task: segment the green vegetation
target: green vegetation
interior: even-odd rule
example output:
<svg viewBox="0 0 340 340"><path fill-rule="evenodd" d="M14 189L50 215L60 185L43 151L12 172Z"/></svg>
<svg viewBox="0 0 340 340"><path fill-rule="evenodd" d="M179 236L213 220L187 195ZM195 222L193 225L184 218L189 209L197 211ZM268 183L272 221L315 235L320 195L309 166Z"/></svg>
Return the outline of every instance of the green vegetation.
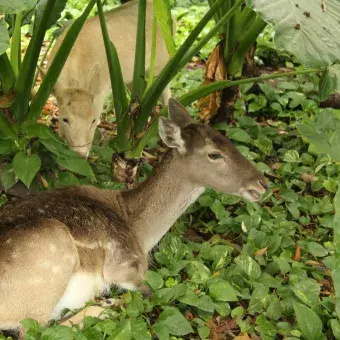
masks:
<svg viewBox="0 0 340 340"><path fill-rule="evenodd" d="M27 339L152 339L229 339L266 339L305 340L340 339L340 188L340 110L320 108L319 103L339 88L339 65L331 65L323 74L319 72L340 59L339 46L329 38L333 48L323 45L318 30L312 39L312 45L288 44L300 31L294 27L299 21L294 16L288 27L276 26L278 40L274 44L272 26L264 27L262 19L248 8L242 8L262 27L251 38L240 31L234 38L228 35L228 27L239 27L234 17L221 31L225 36L224 55L227 68L233 70L231 78L236 82L216 82L211 85L215 90L238 85L242 95L234 104L234 116L230 124L219 122L214 125L229 137L241 152L268 176L270 188L259 203L245 202L240 198L207 190L182 217L154 250L147 280L154 293L150 299L144 298L140 292L123 292L112 288L111 297L121 297L124 301L123 307L107 307L105 320L86 316L83 330L76 325L71 328L55 325L46 329L31 319L22 322L28 330ZM29 52L34 62L23 61L20 68L18 23L21 16L16 13L10 57L0 55L0 71L2 90L0 97L0 156L3 188L8 189L20 180L27 185L39 190L70 185L92 184L115 189L124 185L112 181L112 153L123 150L131 142L135 148L131 156L139 155L146 145L149 154L156 154L155 124L148 129L141 141L131 138L120 143L112 134L102 140L98 132L89 163L70 151L47 126L22 118L30 112L35 119L40 112L53 82L46 76L40 90L28 109L30 90L21 79L32 82L38 55ZM169 81L174 95L188 105L210 92L201 87L204 76L204 66L198 58L185 67L174 70L168 67L160 78L152 79L145 93L143 86L136 80L133 100L142 97L141 102L150 108L156 105L158 93ZM175 0L170 3L177 18L177 34L175 38L177 52L209 7L206 1ZM257 38L256 57L260 65L288 67L293 77L274 79L241 79L244 56ZM288 0L280 12L266 10L265 1L247 1L272 23L281 22L277 14L286 15L289 8ZM215 33L199 54L196 48L178 58L183 67L195 55L206 59L218 40ZM85 1L69 1L61 14L62 18L78 17L85 10ZM323 34L335 35L339 25L328 31L338 2L328 0L327 7L329 22L324 24ZM212 19L203 30L192 37L192 41L200 41L216 27ZM8 124L8 118L13 119L6 109L13 106L18 107L16 124ZM308 17L304 15L301 25L303 37L308 36ZM215 13L214 18L219 21L237 1L229 1L224 13ZM148 175L152 167L147 162L141 166L141 179ZM126 99L124 92L115 97L115 110ZM141 111L141 131L151 113ZM319 1L312 1L310 12L320 10ZM197 105L188 107L193 116L197 118ZM59 71L56 66L50 77L56 80ZM6 203L7 197L4 192L0 199L0 206ZM106 120L114 122L116 118L107 113ZM136 78L144 72L140 63ZM107 40L108 53L115 51ZM117 67L118 63L111 55L112 66ZM314 46L319 51L317 55L310 53ZM301 64L314 68L307 72ZM104 10L117 4L111 1ZM302 8L308 1L302 1L298 3ZM10 91L15 82L17 92ZM241 41L249 43L246 49ZM21 117L25 122L19 125Z"/></svg>

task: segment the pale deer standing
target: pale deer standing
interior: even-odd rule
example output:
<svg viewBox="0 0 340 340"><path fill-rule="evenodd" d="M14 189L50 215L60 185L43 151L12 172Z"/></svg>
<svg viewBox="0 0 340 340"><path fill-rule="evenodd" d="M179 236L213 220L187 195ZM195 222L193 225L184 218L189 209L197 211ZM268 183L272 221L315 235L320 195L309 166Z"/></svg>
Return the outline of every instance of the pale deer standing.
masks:
<svg viewBox="0 0 340 340"><path fill-rule="evenodd" d="M100 122L104 101L111 87L110 79L104 44L98 15L86 21L73 47L54 88L53 93L56 97L59 108L59 134L69 145L73 149L83 156L87 157L91 148L96 128ZM105 13L105 18L110 38L117 50L125 84L130 88L133 78L134 60L136 41L138 1L132 1ZM169 60L169 55L164 40L158 28L156 42L155 74L157 75ZM148 0L145 30L146 38L146 68L148 71L151 55L153 10L153 0ZM67 29L58 39L51 52L48 63L50 65L66 34ZM170 96L170 90L166 87L161 98L163 105L166 105ZM43 70L39 73L43 75Z"/></svg>
<svg viewBox="0 0 340 340"><path fill-rule="evenodd" d="M169 102L169 119L161 117L159 121L159 134L164 143L170 148L150 178L133 189L122 191L107 190L88 186L67 188L44 192L9 204L0 210L0 329L16 329L19 321L25 318L33 318L44 324L53 319L58 319L64 308L79 308L112 285L132 290L145 289L143 282L148 265L148 254L190 204L194 202L207 187L224 192L242 196L249 201L256 201L265 190L265 178L232 144L229 140L211 127L195 123L180 104L171 98Z"/></svg>

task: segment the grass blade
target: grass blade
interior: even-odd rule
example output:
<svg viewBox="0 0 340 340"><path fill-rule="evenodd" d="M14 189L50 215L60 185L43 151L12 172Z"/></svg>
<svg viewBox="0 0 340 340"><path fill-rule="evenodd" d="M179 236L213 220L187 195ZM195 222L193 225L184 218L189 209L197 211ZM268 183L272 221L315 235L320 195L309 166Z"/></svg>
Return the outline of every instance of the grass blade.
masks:
<svg viewBox="0 0 340 340"><path fill-rule="evenodd" d="M115 110L116 118L118 127L117 145L119 151L127 150L130 144L129 140L130 122L130 117L128 113L129 104L127 98L120 64L116 48L112 42L110 41L103 11L101 1L97 0L98 15L99 15L102 33L106 52L110 76Z"/></svg>
<svg viewBox="0 0 340 340"><path fill-rule="evenodd" d="M40 113L47 100L50 93L60 74L70 52L76 39L84 24L90 12L96 1L97 0L92 0L87 6L82 15L74 21L74 22L67 32L65 37L52 62L35 97L31 104L29 113L28 118L30 120L36 120Z"/></svg>
<svg viewBox="0 0 340 340"><path fill-rule="evenodd" d="M137 31L136 44L134 64L134 68L132 88L131 96L133 101L139 101L142 97L145 87L145 34L146 12L146 0L138 0L138 16Z"/></svg>

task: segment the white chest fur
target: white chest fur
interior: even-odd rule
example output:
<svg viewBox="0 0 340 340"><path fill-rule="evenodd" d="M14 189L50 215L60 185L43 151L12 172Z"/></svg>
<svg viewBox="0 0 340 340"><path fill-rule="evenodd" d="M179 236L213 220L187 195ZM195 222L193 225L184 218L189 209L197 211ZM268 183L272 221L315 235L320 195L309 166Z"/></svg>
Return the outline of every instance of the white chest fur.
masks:
<svg viewBox="0 0 340 340"><path fill-rule="evenodd" d="M105 283L102 276L93 273L79 272L73 275L70 280L67 286L64 294L59 301L53 310L51 317L51 319L59 319L62 311L66 308L71 309L76 309L82 307L89 301L95 297L101 295L105 290L109 288Z"/></svg>

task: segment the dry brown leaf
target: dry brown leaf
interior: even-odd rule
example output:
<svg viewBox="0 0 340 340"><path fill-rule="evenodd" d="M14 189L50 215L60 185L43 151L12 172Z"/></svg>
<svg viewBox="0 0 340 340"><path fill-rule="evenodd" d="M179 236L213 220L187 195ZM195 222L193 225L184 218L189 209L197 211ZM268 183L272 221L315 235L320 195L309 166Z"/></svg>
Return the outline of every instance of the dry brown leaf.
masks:
<svg viewBox="0 0 340 340"><path fill-rule="evenodd" d="M206 68L205 79L203 85L209 84L215 81L225 80L226 76L226 69L224 61L223 52L221 45L217 45L216 47L209 57L206 64ZM200 119L206 123L215 115L217 111L221 104L220 91L211 93L210 95L201 98L198 103L199 115Z"/></svg>
<svg viewBox="0 0 340 340"><path fill-rule="evenodd" d="M296 247L295 252L292 258L295 261L300 261L301 257L301 249L299 244L297 244Z"/></svg>
<svg viewBox="0 0 340 340"><path fill-rule="evenodd" d="M234 337L234 340L252 340L247 333L243 333L245 334L239 335Z"/></svg>
<svg viewBox="0 0 340 340"><path fill-rule="evenodd" d="M266 251L267 251L268 247L264 247L266 248L263 248L259 250L254 253L254 256L263 256Z"/></svg>
<svg viewBox="0 0 340 340"><path fill-rule="evenodd" d="M300 175L302 176L301 177L304 182L309 183L310 183L317 180L318 178L318 177L312 174L308 174L304 173Z"/></svg>

